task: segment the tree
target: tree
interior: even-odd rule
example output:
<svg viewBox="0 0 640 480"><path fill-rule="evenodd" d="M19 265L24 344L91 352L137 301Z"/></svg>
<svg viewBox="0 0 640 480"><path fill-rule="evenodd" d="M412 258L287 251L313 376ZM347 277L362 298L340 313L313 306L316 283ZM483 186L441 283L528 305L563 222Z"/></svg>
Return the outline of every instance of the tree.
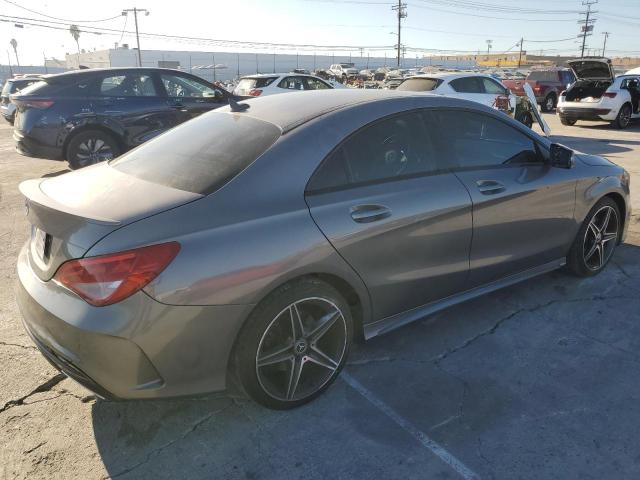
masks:
<svg viewBox="0 0 640 480"><path fill-rule="evenodd" d="M16 62L19 67L20 65L17 50L17 46L18 44L16 40L17 39L12 38L10 41L10 45L12 46L16 58Z"/></svg>
<svg viewBox="0 0 640 480"><path fill-rule="evenodd" d="M75 41L77 45L78 65L78 69L80 66L80 49L79 44L80 30L78 26L74 24L72 26L71 24L69 31Z"/></svg>

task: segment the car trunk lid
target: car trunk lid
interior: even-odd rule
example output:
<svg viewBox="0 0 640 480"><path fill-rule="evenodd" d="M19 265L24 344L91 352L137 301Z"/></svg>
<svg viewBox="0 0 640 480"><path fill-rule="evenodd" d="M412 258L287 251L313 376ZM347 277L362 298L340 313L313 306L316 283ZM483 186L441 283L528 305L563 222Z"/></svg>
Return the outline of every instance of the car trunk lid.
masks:
<svg viewBox="0 0 640 480"><path fill-rule="evenodd" d="M26 213L32 229L29 251L30 263L35 273L44 281L51 279L60 265L69 259L82 257L95 243L113 231L136 221L201 198L202 195L152 183L117 171L107 164L100 164L53 178L29 180L20 184L20 191L26 198Z"/></svg>
<svg viewBox="0 0 640 480"><path fill-rule="evenodd" d="M597 59L583 59L573 60L567 62L578 80L601 81L613 81L615 75L610 60L605 58Z"/></svg>

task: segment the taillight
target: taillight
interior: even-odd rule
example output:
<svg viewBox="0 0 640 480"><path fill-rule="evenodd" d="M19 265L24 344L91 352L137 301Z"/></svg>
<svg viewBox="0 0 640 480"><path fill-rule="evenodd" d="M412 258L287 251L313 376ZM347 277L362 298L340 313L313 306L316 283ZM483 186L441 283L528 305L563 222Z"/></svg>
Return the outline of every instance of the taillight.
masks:
<svg viewBox="0 0 640 480"><path fill-rule="evenodd" d="M538 92L542 90L542 87L538 86L536 86L532 89L537 92Z"/></svg>
<svg viewBox="0 0 640 480"><path fill-rule="evenodd" d="M125 299L143 288L163 271L180 251L180 244L176 242L169 242L111 254L68 261L61 266L54 276L54 280L77 294L91 305L102 306L113 304Z"/></svg>
<svg viewBox="0 0 640 480"><path fill-rule="evenodd" d="M261 95L262 91L261 89L252 89L249 91L249 95L252 96L257 97Z"/></svg>
<svg viewBox="0 0 640 480"><path fill-rule="evenodd" d="M606 92L602 95L607 98L615 98L617 94L618 93L612 92Z"/></svg>
<svg viewBox="0 0 640 480"><path fill-rule="evenodd" d="M17 105L25 107L40 109L45 109L51 107L55 102L52 100L37 100L19 100L15 102Z"/></svg>

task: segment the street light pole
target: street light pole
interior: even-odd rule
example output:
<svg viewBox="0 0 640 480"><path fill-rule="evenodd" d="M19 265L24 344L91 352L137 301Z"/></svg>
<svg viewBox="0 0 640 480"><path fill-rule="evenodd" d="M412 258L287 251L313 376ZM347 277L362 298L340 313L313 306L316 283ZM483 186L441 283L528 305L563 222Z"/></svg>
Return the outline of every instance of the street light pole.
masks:
<svg viewBox="0 0 640 480"><path fill-rule="evenodd" d="M605 55L606 45L608 37L611 33L612 32L602 32L602 33L604 36L604 42L601 56L604 57Z"/></svg>
<svg viewBox="0 0 640 480"><path fill-rule="evenodd" d="M129 12L133 12L135 25L137 45L138 55L138 67L142 67L141 51L140 47L139 36L138 23L137 16L138 12L144 12L147 17L150 12L146 9L142 9L135 7L131 9L122 9L122 16L127 16Z"/></svg>

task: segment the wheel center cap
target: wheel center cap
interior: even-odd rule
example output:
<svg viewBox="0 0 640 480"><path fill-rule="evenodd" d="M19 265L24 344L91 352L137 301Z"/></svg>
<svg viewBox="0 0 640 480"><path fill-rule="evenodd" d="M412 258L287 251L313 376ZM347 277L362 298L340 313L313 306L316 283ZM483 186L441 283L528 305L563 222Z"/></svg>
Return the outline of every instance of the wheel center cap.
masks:
<svg viewBox="0 0 640 480"><path fill-rule="evenodd" d="M307 342L302 339L297 342L296 343L294 347L296 353L298 354L302 354L306 352L307 348Z"/></svg>
<svg viewBox="0 0 640 480"><path fill-rule="evenodd" d="M601 233L598 233L596 236L596 243L600 243L602 241L602 237Z"/></svg>

